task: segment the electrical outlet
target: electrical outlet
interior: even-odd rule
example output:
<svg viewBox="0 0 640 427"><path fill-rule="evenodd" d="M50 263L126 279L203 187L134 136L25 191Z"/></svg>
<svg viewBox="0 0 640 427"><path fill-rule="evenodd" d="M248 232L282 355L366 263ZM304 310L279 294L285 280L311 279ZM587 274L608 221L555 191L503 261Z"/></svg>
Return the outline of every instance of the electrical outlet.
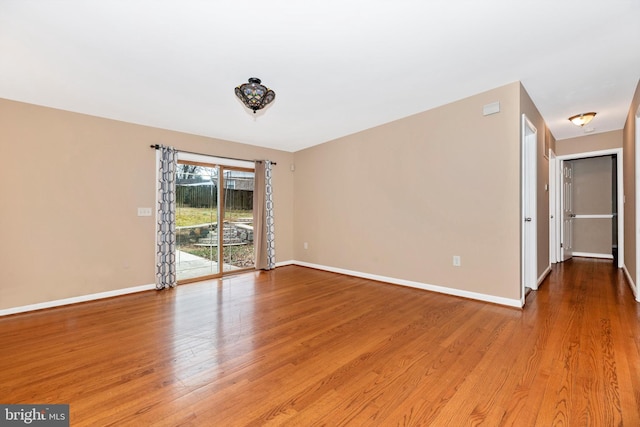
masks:
<svg viewBox="0 0 640 427"><path fill-rule="evenodd" d="M461 267L461 257L459 256L453 256L453 266L459 267L460 265Z"/></svg>

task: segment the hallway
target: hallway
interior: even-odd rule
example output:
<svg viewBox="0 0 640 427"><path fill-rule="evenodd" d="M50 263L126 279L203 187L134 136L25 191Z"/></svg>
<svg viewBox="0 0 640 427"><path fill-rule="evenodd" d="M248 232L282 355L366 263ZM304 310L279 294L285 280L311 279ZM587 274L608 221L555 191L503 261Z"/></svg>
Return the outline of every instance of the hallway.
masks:
<svg viewBox="0 0 640 427"><path fill-rule="evenodd" d="M550 368L543 373L549 376L546 384L540 383L530 391L530 397L544 409L545 421L535 423L542 425L553 425L564 418L564 425L618 425L623 420L625 425L638 425L638 410L640 403L640 305L636 302L622 270L614 268L611 260L573 258L563 263L555 264L552 272L537 292L530 293L527 297L524 317L541 343L544 336L550 336L543 348L544 355L539 364ZM625 417L625 408L632 410L631 418Z"/></svg>

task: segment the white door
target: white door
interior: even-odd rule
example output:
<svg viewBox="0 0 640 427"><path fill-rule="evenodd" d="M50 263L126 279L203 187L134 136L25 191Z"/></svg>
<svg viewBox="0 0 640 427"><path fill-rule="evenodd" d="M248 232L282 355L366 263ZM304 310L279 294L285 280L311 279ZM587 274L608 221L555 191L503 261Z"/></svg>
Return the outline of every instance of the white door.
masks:
<svg viewBox="0 0 640 427"><path fill-rule="evenodd" d="M537 130L524 114L522 116L522 139L521 143L522 159L522 267L522 301L523 305L526 288L537 290L537 217L536 213L537 205L536 201L537 195L536 185L537 177Z"/></svg>
<svg viewBox="0 0 640 427"><path fill-rule="evenodd" d="M572 257L573 245L573 223L575 215L573 211L573 185L572 181L573 175L573 164L568 161L563 161L563 195L562 230L562 235L561 250L562 260L564 261Z"/></svg>

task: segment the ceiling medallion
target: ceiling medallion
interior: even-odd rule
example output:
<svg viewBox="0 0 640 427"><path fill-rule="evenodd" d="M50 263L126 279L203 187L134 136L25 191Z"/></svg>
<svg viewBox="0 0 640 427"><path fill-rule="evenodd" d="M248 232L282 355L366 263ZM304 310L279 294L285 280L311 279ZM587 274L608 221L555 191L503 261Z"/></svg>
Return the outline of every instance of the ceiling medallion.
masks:
<svg viewBox="0 0 640 427"><path fill-rule="evenodd" d="M261 79L253 77L248 79L248 83L242 84L235 88L235 94L243 103L255 113L270 103L275 99L275 92L272 90L261 84Z"/></svg>

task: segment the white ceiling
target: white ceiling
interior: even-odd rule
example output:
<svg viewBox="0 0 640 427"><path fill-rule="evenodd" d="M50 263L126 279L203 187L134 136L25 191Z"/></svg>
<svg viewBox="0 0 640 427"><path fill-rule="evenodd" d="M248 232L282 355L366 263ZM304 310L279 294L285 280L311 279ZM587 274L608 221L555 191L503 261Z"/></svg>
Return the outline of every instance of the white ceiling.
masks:
<svg viewBox="0 0 640 427"><path fill-rule="evenodd" d="M171 0L0 0L0 97L146 125L285 150L294 151L413 114L519 80L525 86L557 140L583 135L585 130L569 123L567 117L585 111L599 112L591 124L596 133L622 128L640 75L640 0L329 0L310 2L287 0ZM234 95L234 87L255 76L276 92L276 101L254 116Z"/></svg>

